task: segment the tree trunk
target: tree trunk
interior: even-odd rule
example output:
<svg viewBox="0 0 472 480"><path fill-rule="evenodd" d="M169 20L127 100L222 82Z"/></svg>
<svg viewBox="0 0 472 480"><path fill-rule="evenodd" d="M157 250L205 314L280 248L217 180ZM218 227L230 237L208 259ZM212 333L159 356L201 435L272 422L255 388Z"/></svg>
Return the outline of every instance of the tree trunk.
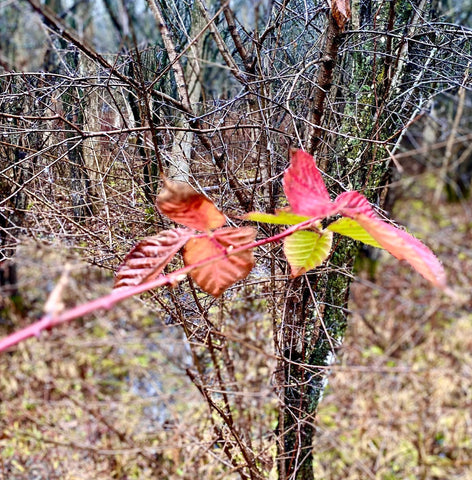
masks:
<svg viewBox="0 0 472 480"><path fill-rule="evenodd" d="M385 197L385 191L389 176L389 162L382 160L389 156L382 142L388 138L408 120L411 106L403 104L401 112L395 110L395 98L408 61L407 37L411 37L418 10L424 11L425 4L420 0L415 2L418 9L406 8L405 2L391 2L379 6L370 2L354 5L352 22L354 27L370 25L385 33L385 41L380 42L375 36L362 38L364 52L350 53L347 47L342 61L342 74L335 68L338 45L344 40L342 30L337 28L333 16L329 17L323 58L317 80L318 90L315 94L312 116L314 124L307 143L328 180L332 178L341 183L328 184L329 189L335 196L345 190L360 190L374 204L381 205ZM281 479L308 480L313 478L312 455L316 413L326 382L326 369L332 362L343 339L347 324L347 309L353 265L358 251L356 242L343 238L336 246L329 262L329 268L293 281L289 288L280 334L283 357L280 368L283 373L282 405L279 425L280 443L279 475ZM403 38L394 40L389 33L399 21L405 26ZM326 99L337 100L331 104L342 105L342 112L327 111ZM335 126L329 122L338 113L342 113L343 122ZM338 156L328 155L328 144L331 150L339 152ZM327 134L327 130L345 134L336 138L335 134ZM330 87L337 84L336 90Z"/></svg>

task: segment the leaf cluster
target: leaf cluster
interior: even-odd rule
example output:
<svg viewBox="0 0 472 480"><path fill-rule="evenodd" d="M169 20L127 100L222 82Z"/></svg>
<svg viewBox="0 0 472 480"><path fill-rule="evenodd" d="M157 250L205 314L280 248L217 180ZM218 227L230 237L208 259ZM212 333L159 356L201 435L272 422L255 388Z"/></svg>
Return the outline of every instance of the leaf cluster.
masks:
<svg viewBox="0 0 472 480"><path fill-rule="evenodd" d="M206 292L217 297L236 282L245 278L254 266L253 248L263 243L275 242L283 238L285 255L290 266L292 277L297 277L320 265L330 256L334 232L372 246L384 249L400 260L405 260L436 287L446 290L446 277L442 265L429 248L407 232L384 221L378 216L366 198L357 191L343 192L332 202L314 158L303 150L291 151L291 163L284 173L284 188L290 207L271 214L253 211L245 216L246 220L292 226L280 234L256 243L256 230L251 227L223 227L227 219L210 200L185 183L166 181L163 191L158 195L156 203L158 209L172 220L187 227L161 231L158 235L146 238L133 248L117 273L115 288L134 286L158 277L177 252L183 247L183 257L186 266L194 266L189 273L195 282ZM340 215L323 230L321 221Z"/></svg>

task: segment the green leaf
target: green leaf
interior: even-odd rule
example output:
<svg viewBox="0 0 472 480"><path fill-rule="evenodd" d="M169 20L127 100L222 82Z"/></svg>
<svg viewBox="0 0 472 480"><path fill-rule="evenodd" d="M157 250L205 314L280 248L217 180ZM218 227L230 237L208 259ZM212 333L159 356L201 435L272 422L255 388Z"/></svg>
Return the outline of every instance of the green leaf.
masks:
<svg viewBox="0 0 472 480"><path fill-rule="evenodd" d="M291 271L292 277L296 277L322 264L329 254L331 249L332 241L332 232L328 231L318 232L304 230L296 232L288 237L284 241L284 252L291 267Z"/></svg>
<svg viewBox="0 0 472 480"><path fill-rule="evenodd" d="M365 244L373 246L379 248L383 248L360 224L351 218L343 217L332 223L326 228L331 231L342 235L347 236L355 240L360 241Z"/></svg>
<svg viewBox="0 0 472 480"><path fill-rule="evenodd" d="M251 212L244 216L245 219L258 222L274 224L291 225L295 225L310 219L310 217L298 215L288 211L283 210L279 210L274 214L270 214L259 212Z"/></svg>

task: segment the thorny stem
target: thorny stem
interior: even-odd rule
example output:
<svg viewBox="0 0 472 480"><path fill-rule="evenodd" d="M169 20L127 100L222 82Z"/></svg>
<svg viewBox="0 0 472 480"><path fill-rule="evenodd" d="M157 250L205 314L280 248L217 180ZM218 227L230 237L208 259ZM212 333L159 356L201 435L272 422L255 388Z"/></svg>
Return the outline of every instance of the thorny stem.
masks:
<svg viewBox="0 0 472 480"><path fill-rule="evenodd" d="M82 304L58 314L53 315L49 314L44 315L40 320L0 340L0 352L5 350L33 336L39 336L41 332L102 309L108 310L118 303L128 298L165 285L175 285L184 279L186 274L195 269L215 262L227 257L270 243L276 242L300 230L308 229L321 218L315 217L292 226L277 234L233 249L179 269L166 275L162 275L155 279L141 284L113 291L107 295L86 303Z"/></svg>

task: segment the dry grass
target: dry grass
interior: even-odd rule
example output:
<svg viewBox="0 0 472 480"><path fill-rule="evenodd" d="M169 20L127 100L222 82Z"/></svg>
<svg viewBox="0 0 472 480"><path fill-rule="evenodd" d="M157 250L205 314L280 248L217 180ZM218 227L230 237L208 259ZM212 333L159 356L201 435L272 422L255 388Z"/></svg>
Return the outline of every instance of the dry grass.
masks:
<svg viewBox="0 0 472 480"><path fill-rule="evenodd" d="M472 324L470 288L472 284L472 203L433 205L431 199L434 189L423 188L419 192L411 191L412 197L397 204L394 217L414 227L416 232L438 253L448 271L453 286L463 293L464 301L458 304L449 298L429 289L423 281L406 267L386 256L381 258L375 284L361 278L352 287L351 319L339 364L333 369L326 394L319 413L319 433L315 448L317 455L317 479L358 479L395 480L418 479L429 480L472 479Z"/></svg>
<svg viewBox="0 0 472 480"><path fill-rule="evenodd" d="M160 479L231 479L239 477L223 460L224 441L219 441L206 405L186 374L186 368L193 364L179 325L169 324L170 317L151 300L135 299L109 311L61 328L20 345L16 351L0 357L0 479ZM362 272L352 288L351 319L342 354L329 377L329 384L319 412L316 445L316 478L329 479L427 480L472 479L472 319L470 299L459 305L431 289L414 271L382 255L375 284L365 279ZM273 479L274 439L272 433L276 425L276 403L271 383L274 361L262 351L272 352L271 325L267 320L263 299L251 299L251 290L244 291L240 301L215 303L210 309L213 321L224 322L239 384L228 386L233 390L241 389L237 419L250 426L256 439L254 446L269 477ZM465 294L472 283L472 231L471 203L431 205L433 191L425 175L421 188L397 204L394 218L413 227L442 258L453 283ZM111 274L82 263L78 255L60 245L41 245L25 242L18 252L20 287L25 305L10 309L10 319L18 326L37 317L66 260L73 265L73 274L65 299L71 304L105 294L111 286ZM236 291L233 300L242 295Z"/></svg>
<svg viewBox="0 0 472 480"><path fill-rule="evenodd" d="M187 369L196 368L180 325L174 325L171 316L149 297L127 301L113 309L42 334L41 338L23 343L14 351L0 357L0 480L94 479L240 478L224 460L225 437L219 438L214 418L208 414L208 406L186 374ZM270 380L275 361L261 353L271 342L271 324L265 320L262 304L245 295L246 302L236 301L215 303L211 317L217 323L223 314L226 318L223 333L228 334L238 385L227 385L228 392L235 391L235 402L241 409L234 414L235 422L251 423L259 442L253 446L261 453L260 459L270 471L273 456L271 436L266 434L275 428L276 405ZM16 328L37 318L66 261L73 265L72 275L63 299L69 304L86 301L109 292L112 284L111 274L82 263L79 256L59 245L33 244L26 240L17 253L23 307L9 306L10 319ZM201 343L201 366L206 367L205 345ZM190 340L197 348L202 340L196 336ZM159 295L164 298L169 294L164 290Z"/></svg>

